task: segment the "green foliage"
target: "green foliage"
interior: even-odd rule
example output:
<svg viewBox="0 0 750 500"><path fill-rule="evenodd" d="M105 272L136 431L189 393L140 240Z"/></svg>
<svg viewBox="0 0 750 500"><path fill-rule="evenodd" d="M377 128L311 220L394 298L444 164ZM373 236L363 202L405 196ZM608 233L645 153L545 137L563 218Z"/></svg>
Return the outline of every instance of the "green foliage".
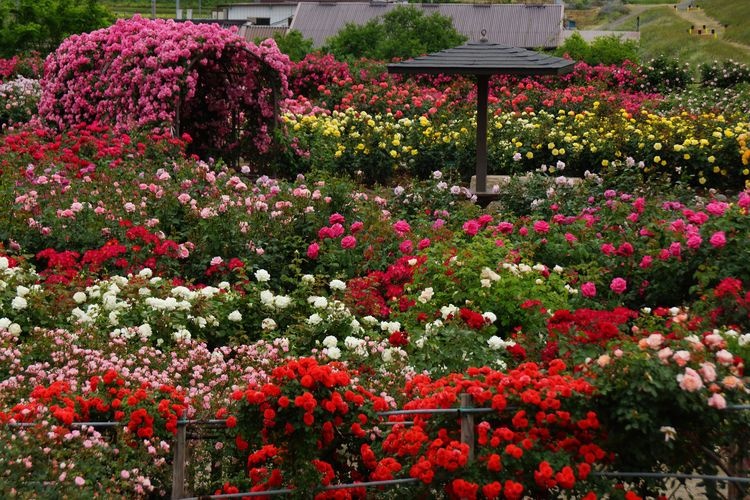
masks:
<svg viewBox="0 0 750 500"><path fill-rule="evenodd" d="M281 52L289 56L292 61L301 61L305 56L313 51L313 41L303 37L302 33L297 30L291 30L284 33L279 32L274 34L273 38Z"/></svg>
<svg viewBox="0 0 750 500"><path fill-rule="evenodd" d="M711 64L705 63L700 66L701 82L704 86L712 86L722 88L730 88L743 83L750 83L750 69L747 65L731 60L721 62L715 61Z"/></svg>
<svg viewBox="0 0 750 500"><path fill-rule="evenodd" d="M437 13L428 16L422 11L412 6L399 6L379 18L374 19L363 25L348 24L336 35L328 40L325 50L340 58L359 58L364 57L382 60L390 60L394 58L407 58L441 50L458 45L466 41L465 37L456 31L450 18Z"/></svg>
<svg viewBox="0 0 750 500"><path fill-rule="evenodd" d="M0 56L7 57L25 51L36 50L42 53L48 53L55 49L64 39L71 35L90 31L107 26L114 20L111 13L96 0L75 1L71 0L0 0Z"/></svg>
<svg viewBox="0 0 750 500"><path fill-rule="evenodd" d="M621 40L619 36L614 35L602 37L598 37L589 43L584 40L579 33L576 32L563 43L556 51L556 55L561 56L567 54L573 59L578 60L582 60L589 64L595 65L598 64L619 64L625 61L638 62L638 42L631 40Z"/></svg>
<svg viewBox="0 0 750 500"><path fill-rule="evenodd" d="M682 64L677 60L660 54L658 57L647 62L640 70L641 75L649 90L667 93L676 90L685 88L688 84L692 83L692 71L689 65Z"/></svg>

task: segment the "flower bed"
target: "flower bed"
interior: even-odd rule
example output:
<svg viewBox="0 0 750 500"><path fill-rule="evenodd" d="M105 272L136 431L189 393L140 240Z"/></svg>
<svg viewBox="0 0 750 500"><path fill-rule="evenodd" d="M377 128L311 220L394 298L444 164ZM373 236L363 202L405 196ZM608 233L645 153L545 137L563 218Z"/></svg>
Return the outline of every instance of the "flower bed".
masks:
<svg viewBox="0 0 750 500"><path fill-rule="evenodd" d="M287 102L287 122L290 164L306 173L277 179L186 154L191 138L87 122L57 133L35 124L7 131L0 139L0 213L0 377L0 495L164 497L170 493L175 433L180 419L218 419L226 424L195 445L189 464L191 488L198 494L288 488L326 498L409 496L461 498L583 497L635 498L663 493L663 483L636 479L625 484L596 474L620 470L745 474L750 413L730 410L748 403L750 344L749 192L745 190L748 123L734 116L655 113L648 108L657 95L641 94L639 76L628 68L580 68L563 83L581 86L560 90L551 81L493 81L493 156L508 170L542 170L507 182L492 209L481 211L460 181L461 166L471 152L472 120L454 118L472 99L469 81L426 79L389 86L377 69L350 68L310 58L295 69L293 87L310 95ZM474 457L455 413L440 413L466 404L476 405ZM328 485L408 478L397 492L380 489L322 490ZM114 422L108 430L73 425L88 419ZM733 187L731 191L692 190L686 184ZM390 187L361 185L392 176L400 180ZM601 80L633 91L616 93L598 86ZM395 408L417 412L410 417L382 415ZM588 170L579 183L558 175ZM329 173L348 169L354 178Z"/></svg>

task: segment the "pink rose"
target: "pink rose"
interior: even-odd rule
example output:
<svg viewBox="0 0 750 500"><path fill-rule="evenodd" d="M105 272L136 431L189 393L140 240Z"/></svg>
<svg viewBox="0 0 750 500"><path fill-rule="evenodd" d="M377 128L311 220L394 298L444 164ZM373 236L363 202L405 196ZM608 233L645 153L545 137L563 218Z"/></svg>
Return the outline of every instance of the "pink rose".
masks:
<svg viewBox="0 0 750 500"><path fill-rule="evenodd" d="M610 289L616 293L621 294L625 292L627 288L627 283L625 279L618 277L613 279L610 285Z"/></svg>
<svg viewBox="0 0 750 500"><path fill-rule="evenodd" d="M344 216L338 213L333 213L329 218L329 224L333 225L334 224L338 224L336 223L342 224L345 220Z"/></svg>
<svg viewBox="0 0 750 500"><path fill-rule="evenodd" d="M642 257L640 264L638 266L644 269L651 267L653 261L653 257L652 257L648 255Z"/></svg>
<svg viewBox="0 0 750 500"><path fill-rule="evenodd" d="M533 229L538 233L543 234L548 232L549 230L549 225L546 221L542 221L540 220L533 223Z"/></svg>
<svg viewBox="0 0 750 500"><path fill-rule="evenodd" d="M344 227L339 223L335 223L328 229L330 229L330 233L332 238L337 238L342 235L344 234Z"/></svg>
<svg viewBox="0 0 750 500"><path fill-rule="evenodd" d="M698 234L694 234L687 238L687 245L690 249L695 250L699 248L702 243L702 239Z"/></svg>
<svg viewBox="0 0 750 500"><path fill-rule="evenodd" d="M734 356L728 351L724 349L716 352L716 358L719 363L724 365L728 365L732 364L734 360Z"/></svg>
<svg viewBox="0 0 750 500"><path fill-rule="evenodd" d="M657 354L659 359L664 363L666 364L667 363L669 358L673 355L673 352L671 348L667 347L660 349Z"/></svg>
<svg viewBox="0 0 750 500"><path fill-rule="evenodd" d="M355 237L351 235L349 235L342 238L341 243L341 247L345 249L352 249L356 247L357 242Z"/></svg>
<svg viewBox="0 0 750 500"><path fill-rule="evenodd" d="M407 239L408 240L404 240L399 246L399 249L403 254L408 255L412 253L413 251L413 245L412 241Z"/></svg>
<svg viewBox="0 0 750 500"><path fill-rule="evenodd" d="M421 240L420 240L418 244L418 249L421 250L422 250L429 247L431 245L431 241L429 238L425 238Z"/></svg>
<svg viewBox="0 0 750 500"><path fill-rule="evenodd" d="M350 227L350 231L351 233L355 233L359 231L363 228L364 224L360 221L355 221L357 222L352 223Z"/></svg>
<svg viewBox="0 0 750 500"><path fill-rule="evenodd" d="M652 349L656 349L660 347L663 342L664 338L661 334L655 333L649 335L646 339L646 345Z"/></svg>
<svg viewBox="0 0 750 500"><path fill-rule="evenodd" d="M703 382L699 374L694 370L690 368L686 368L684 374L677 375L677 379L681 388L686 391L691 392L697 391L703 387Z"/></svg>
<svg viewBox="0 0 750 500"><path fill-rule="evenodd" d="M399 236L403 236L406 233L410 232L411 228L409 224L404 220L400 220L396 222L392 226L394 230Z"/></svg>
<svg viewBox="0 0 750 500"><path fill-rule="evenodd" d="M716 377L716 373L715 366L711 363L703 362L699 371L705 382L711 382L715 381Z"/></svg>
<svg viewBox="0 0 750 500"><path fill-rule="evenodd" d="M471 236L475 236L478 232L480 228L480 226L478 222L474 220L469 220L463 224L463 229L465 233Z"/></svg>
<svg viewBox="0 0 750 500"><path fill-rule="evenodd" d="M597 292L595 284L592 282L585 282L581 287L581 292L584 297L591 298L595 297Z"/></svg>
<svg viewBox="0 0 750 500"><path fill-rule="evenodd" d="M678 366L683 367L689 362L691 356L689 352L685 350L681 350L674 353L673 358Z"/></svg>
<svg viewBox="0 0 750 500"><path fill-rule="evenodd" d="M716 231L710 238L710 243L716 248L722 248L726 243L726 237L725 232L721 231Z"/></svg>
<svg viewBox="0 0 750 500"><path fill-rule="evenodd" d="M320 247L318 243L313 243L308 246L307 253L307 257L314 260L318 258Z"/></svg>
<svg viewBox="0 0 750 500"><path fill-rule="evenodd" d="M714 393L708 400L708 405L717 409L725 409L727 405L725 398L719 393Z"/></svg>
<svg viewBox="0 0 750 500"><path fill-rule="evenodd" d="M500 222L497 227L498 231L499 231L504 234L508 234L512 233L513 229L513 224L509 222L503 221L505 222Z"/></svg>

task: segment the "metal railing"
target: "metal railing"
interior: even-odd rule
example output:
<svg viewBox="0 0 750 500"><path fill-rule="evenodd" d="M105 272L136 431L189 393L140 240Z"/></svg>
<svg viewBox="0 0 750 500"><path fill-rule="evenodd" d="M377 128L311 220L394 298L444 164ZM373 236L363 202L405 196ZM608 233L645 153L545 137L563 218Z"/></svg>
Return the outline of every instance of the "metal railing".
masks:
<svg viewBox="0 0 750 500"><path fill-rule="evenodd" d="M226 424L226 419L179 419L177 423L177 428L173 448L173 470L171 500L226 499L248 497L292 494L294 490L286 488L265 491L204 495L197 497L185 497L185 485L187 458L187 426L221 426ZM454 414L459 417L461 426L460 442L469 446L468 462L475 460L475 434L474 415L497 411L493 408L475 407L470 394L460 394L460 408L443 408L381 411L376 414L381 417L408 415L441 414ZM592 471L589 475L599 477L644 478L712 481L739 484L750 484L750 477L676 473L601 471ZM415 477L387 480L339 484L320 487L317 491L405 485L419 482ZM69 427L115 427L124 426L125 422L72 422ZM728 405L725 410L740 411L750 410L750 403L741 405ZM401 421L399 422L386 422L385 425L412 425L414 421ZM9 425L15 427L31 427L39 423L14 423Z"/></svg>

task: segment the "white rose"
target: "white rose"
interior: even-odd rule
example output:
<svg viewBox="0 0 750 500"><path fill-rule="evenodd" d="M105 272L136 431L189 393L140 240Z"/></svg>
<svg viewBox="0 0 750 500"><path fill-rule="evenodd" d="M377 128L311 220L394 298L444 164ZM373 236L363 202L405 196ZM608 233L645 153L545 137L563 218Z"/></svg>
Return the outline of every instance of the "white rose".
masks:
<svg viewBox="0 0 750 500"><path fill-rule="evenodd" d="M6 317L2 317L4 318L0 318L0 329L8 329L8 328L11 324L12 323L11 320Z"/></svg>
<svg viewBox="0 0 750 500"><path fill-rule="evenodd" d="M326 347L330 348L336 346L338 342L337 338L334 336L331 335L327 336L323 339L322 344Z"/></svg>
<svg viewBox="0 0 750 500"><path fill-rule="evenodd" d="M73 299L77 304L81 304L87 300L87 296L84 292L78 291L73 295Z"/></svg>
<svg viewBox="0 0 750 500"><path fill-rule="evenodd" d="M386 348L381 354L381 358L384 362L388 363L392 361L393 359L393 352L392 348Z"/></svg>
<svg viewBox="0 0 750 500"><path fill-rule="evenodd" d="M226 290L230 288L230 283L226 281L222 281L217 285L219 289Z"/></svg>
<svg viewBox="0 0 750 500"><path fill-rule="evenodd" d="M276 322L273 319L269 318L265 318L262 322L261 326L263 330L274 330L277 326Z"/></svg>
<svg viewBox="0 0 750 500"><path fill-rule="evenodd" d="M258 282L267 282L269 281L271 277L269 273L265 270L264 269L260 269L253 274Z"/></svg>
<svg viewBox="0 0 750 500"><path fill-rule="evenodd" d="M347 336L344 341L344 344L347 349L354 350L366 342L362 339L357 338L352 336Z"/></svg>
<svg viewBox="0 0 750 500"><path fill-rule="evenodd" d="M3 270L8 269L9 264L9 260L5 257L0 257L0 270Z"/></svg>
<svg viewBox="0 0 750 500"><path fill-rule="evenodd" d="M273 306L274 302L274 296L272 292L268 290L264 290L260 292L260 299L262 304L268 306Z"/></svg>
<svg viewBox="0 0 750 500"><path fill-rule="evenodd" d="M342 281L337 279L333 279L329 284L330 288L333 290L345 290L346 288L346 284Z"/></svg>
<svg viewBox="0 0 750 500"><path fill-rule="evenodd" d="M488 346L492 350L497 350L502 348L505 344L502 338L501 338L497 336L491 336L487 341Z"/></svg>
<svg viewBox="0 0 750 500"><path fill-rule="evenodd" d="M242 320L242 316L240 312L238 310L234 310L227 316L228 320L235 322L241 321Z"/></svg>
<svg viewBox="0 0 750 500"><path fill-rule="evenodd" d="M339 359L341 356L341 350L337 347L333 346L335 347L330 347L323 350L323 353L331 359Z"/></svg>
<svg viewBox="0 0 750 500"><path fill-rule="evenodd" d="M9 333L15 336L17 336L21 333L22 329L17 323L13 323L9 325L8 330Z"/></svg>
<svg viewBox="0 0 750 500"><path fill-rule="evenodd" d="M432 287L427 287L421 292L419 298L418 296L418 301L423 304L426 303L431 300L434 294L434 292Z"/></svg>
<svg viewBox="0 0 750 500"><path fill-rule="evenodd" d="M25 298L18 296L17 296L12 300L11 304L12 308L16 310L21 310L25 309L28 305L28 304Z"/></svg>
<svg viewBox="0 0 750 500"><path fill-rule="evenodd" d="M315 278L314 276L309 274L306 274L301 277L301 281L304 283L309 283L307 284L313 283L315 282Z"/></svg>
<svg viewBox="0 0 750 500"><path fill-rule="evenodd" d="M18 285L16 288L16 292L17 296L22 297L23 297L28 294L30 290L29 288L22 285Z"/></svg>
<svg viewBox="0 0 750 500"><path fill-rule="evenodd" d="M378 320L374 317L370 315L369 315L362 318L365 323L372 326L378 323Z"/></svg>
<svg viewBox="0 0 750 500"><path fill-rule="evenodd" d="M743 347L749 345L750 345L750 333L746 333L738 337L738 345Z"/></svg>
<svg viewBox="0 0 750 500"><path fill-rule="evenodd" d="M449 306L444 306L440 308L440 310L443 320L447 320L449 316L454 315L458 310L458 308L452 304L447 305Z"/></svg>
<svg viewBox="0 0 750 500"><path fill-rule="evenodd" d="M319 297L315 297L311 304L316 308L323 309L327 307L328 306L328 302L326 298L318 296Z"/></svg>
<svg viewBox="0 0 750 500"><path fill-rule="evenodd" d="M189 340L191 339L191 335L189 331L185 329L180 329L172 333L172 335L174 340L178 341L183 340Z"/></svg>
<svg viewBox="0 0 750 500"><path fill-rule="evenodd" d="M151 326L147 323L144 323L137 328L138 333L140 337L150 337L152 334L152 330Z"/></svg>
<svg viewBox="0 0 750 500"><path fill-rule="evenodd" d="M119 323L119 311L115 310L116 311L111 311L108 315L109 323L113 326L117 326Z"/></svg>
<svg viewBox="0 0 750 500"><path fill-rule="evenodd" d="M291 303L291 298L287 296L280 295L275 297L273 302L275 307L279 309L284 309L290 305Z"/></svg>
<svg viewBox="0 0 750 500"><path fill-rule="evenodd" d="M314 326L319 324L322 322L322 318L319 314L315 313L314 313L307 319L307 323Z"/></svg>
<svg viewBox="0 0 750 500"><path fill-rule="evenodd" d="M491 324L495 322L497 320L497 316L492 312L487 312L483 313L483 317Z"/></svg>
<svg viewBox="0 0 750 500"><path fill-rule="evenodd" d="M138 276L147 279L151 278L153 274L152 270L149 268L143 268L143 269L139 271Z"/></svg>

